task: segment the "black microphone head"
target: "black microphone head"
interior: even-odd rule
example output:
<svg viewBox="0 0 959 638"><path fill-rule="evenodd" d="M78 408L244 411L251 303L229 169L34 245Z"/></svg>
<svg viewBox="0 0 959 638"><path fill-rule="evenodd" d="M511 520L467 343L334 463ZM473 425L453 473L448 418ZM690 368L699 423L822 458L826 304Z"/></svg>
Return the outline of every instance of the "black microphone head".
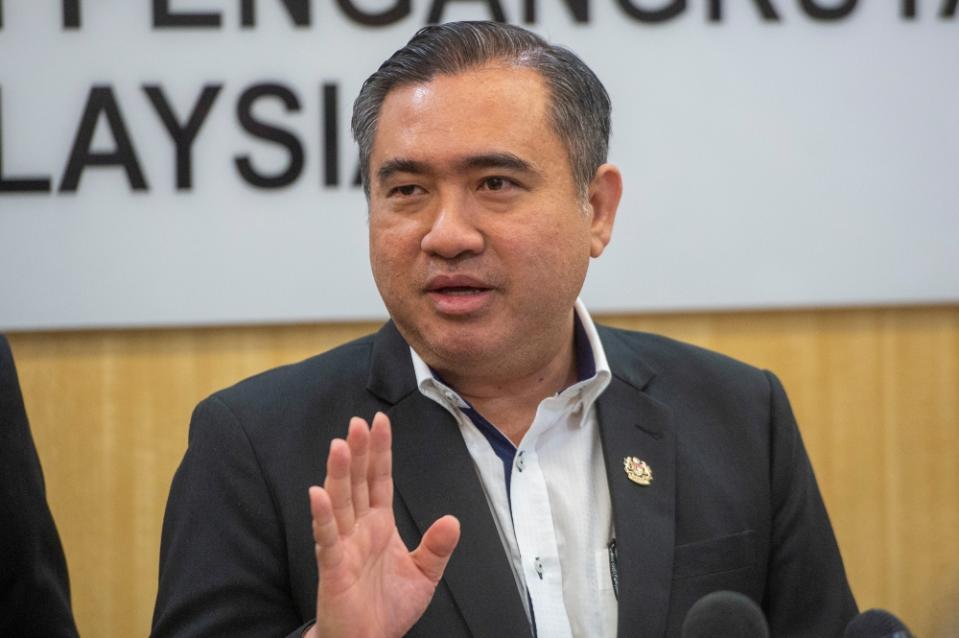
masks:
<svg viewBox="0 0 959 638"><path fill-rule="evenodd" d="M684 620L681 632L682 638L769 638L768 625L760 608L753 600L742 594L730 591L717 591L704 596L691 607Z"/></svg>
<svg viewBox="0 0 959 638"><path fill-rule="evenodd" d="M892 614L884 610L876 609L871 609L856 616L847 626L842 638L912 638L912 635L904 623Z"/></svg>

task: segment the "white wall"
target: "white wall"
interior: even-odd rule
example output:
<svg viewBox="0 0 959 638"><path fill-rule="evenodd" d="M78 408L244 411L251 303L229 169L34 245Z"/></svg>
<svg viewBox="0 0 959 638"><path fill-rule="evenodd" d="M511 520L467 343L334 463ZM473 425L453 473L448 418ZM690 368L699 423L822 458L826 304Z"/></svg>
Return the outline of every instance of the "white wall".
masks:
<svg viewBox="0 0 959 638"><path fill-rule="evenodd" d="M357 157L348 133L349 108L362 80L426 21L432 3L413 1L409 15L388 27L362 26L347 18L337 2L312 0L309 26L294 27L280 0L259 0L254 28L240 28L239 1L170 2L172 12L203 11L220 14L220 28L154 28L150 1L80 3L80 28L63 28L60 3L4 2L0 40L1 176L49 179L51 192L0 192L0 329L206 324L385 317L367 267L365 205L360 189L350 186ZM959 16L941 15L948 2L918 0L916 18L902 16L903 3L818 1L823 7L857 6L842 20L813 20L796 0L767 0L781 20L763 20L755 2L725 2L722 21L707 20L707 0L689 0L684 11L669 21L652 25L628 16L616 0L588 0L589 22L575 23L563 0L537 0L536 31L579 52L606 84L615 104L612 158L626 175L626 192L610 250L593 266L584 296L594 311L959 302L959 61ZM65 169L93 86L111 88L148 188L133 192L123 168L88 166L73 192L63 192ZM304 169L288 187L266 191L245 182L234 165L235 157L249 154L256 171L278 173L289 164L286 150L248 135L237 120L239 96L258 83L282 84L296 94L300 110L288 113L277 99L264 99L252 109L256 117L292 132L304 147ZM222 86L192 146L192 188L175 188L174 146L142 85L159 85L182 123L206 84ZM339 184L325 187L322 85L337 86ZM443 19L480 19L490 16L487 2L453 2L446 4ZM116 142L101 118L91 147L94 152L115 150ZM522 24L521 1L501 2L508 21ZM389 8L396 0L353 0L364 12ZM632 0L632 7L662 8L679 2Z"/></svg>

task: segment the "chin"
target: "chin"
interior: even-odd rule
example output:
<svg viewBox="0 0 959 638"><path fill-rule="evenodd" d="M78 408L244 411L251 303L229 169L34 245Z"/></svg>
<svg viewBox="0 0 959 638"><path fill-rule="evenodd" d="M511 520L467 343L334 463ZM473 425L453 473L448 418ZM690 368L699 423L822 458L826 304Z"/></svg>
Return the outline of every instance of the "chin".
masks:
<svg viewBox="0 0 959 638"><path fill-rule="evenodd" d="M427 342L427 348L441 358L452 363L460 364L465 363L474 363L489 355L488 342L478 337L466 337Z"/></svg>
<svg viewBox="0 0 959 638"><path fill-rule="evenodd" d="M454 330L449 328L425 327L423 331L418 332L423 349L417 348L422 357L424 349L438 360L434 363L427 362L437 366L461 369L465 366L474 367L483 367L491 356L498 357L495 353L497 340L485 331L477 330Z"/></svg>
<svg viewBox="0 0 959 638"><path fill-rule="evenodd" d="M432 366L439 365L457 367L472 365L482 366L491 357L500 357L508 335L503 334L502 321L496 321L490 317L448 317L438 316L427 311L413 315L409 313L392 315L395 324L408 343Z"/></svg>

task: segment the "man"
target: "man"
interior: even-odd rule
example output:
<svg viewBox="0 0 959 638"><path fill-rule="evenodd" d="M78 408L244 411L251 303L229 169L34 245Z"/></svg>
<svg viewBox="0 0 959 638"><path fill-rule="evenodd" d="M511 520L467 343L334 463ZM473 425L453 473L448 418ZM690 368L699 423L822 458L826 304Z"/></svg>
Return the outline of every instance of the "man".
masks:
<svg viewBox="0 0 959 638"><path fill-rule="evenodd" d="M58 534L46 500L42 470L30 429L12 353L6 338L0 334L0 636L57 638L75 637L77 633L71 608L67 568Z"/></svg>
<svg viewBox="0 0 959 638"><path fill-rule="evenodd" d="M459 23L425 28L366 81L354 107L353 122L368 201L372 273L392 319L376 334L294 366L268 372L208 398L195 411L188 451L173 483L164 529L154 635L463 636L676 636L688 607L709 591L740 590L763 606L776 636L837 636L856 611L830 526L784 393L775 377L717 355L658 337L595 327L578 298L590 258L599 257L609 241L622 188L620 172L606 161L610 114L608 96L596 76L574 55L516 27L489 23Z"/></svg>

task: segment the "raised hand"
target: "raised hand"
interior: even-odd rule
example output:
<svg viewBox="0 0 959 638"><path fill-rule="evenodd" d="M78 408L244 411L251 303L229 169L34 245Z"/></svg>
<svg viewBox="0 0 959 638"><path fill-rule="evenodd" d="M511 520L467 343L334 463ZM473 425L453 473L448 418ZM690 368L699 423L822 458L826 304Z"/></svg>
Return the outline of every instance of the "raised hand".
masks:
<svg viewBox="0 0 959 638"><path fill-rule="evenodd" d="M423 536L420 545L412 552L408 551L397 531L392 506L393 493L390 421L384 413L376 413L370 429L365 420L355 417L350 421L347 440L337 439L331 443L324 487L311 487L309 492L313 522L313 532L319 575L316 624L306 634L308 638L390 638L404 635L425 611L459 538L459 521L451 515L436 520Z"/></svg>

